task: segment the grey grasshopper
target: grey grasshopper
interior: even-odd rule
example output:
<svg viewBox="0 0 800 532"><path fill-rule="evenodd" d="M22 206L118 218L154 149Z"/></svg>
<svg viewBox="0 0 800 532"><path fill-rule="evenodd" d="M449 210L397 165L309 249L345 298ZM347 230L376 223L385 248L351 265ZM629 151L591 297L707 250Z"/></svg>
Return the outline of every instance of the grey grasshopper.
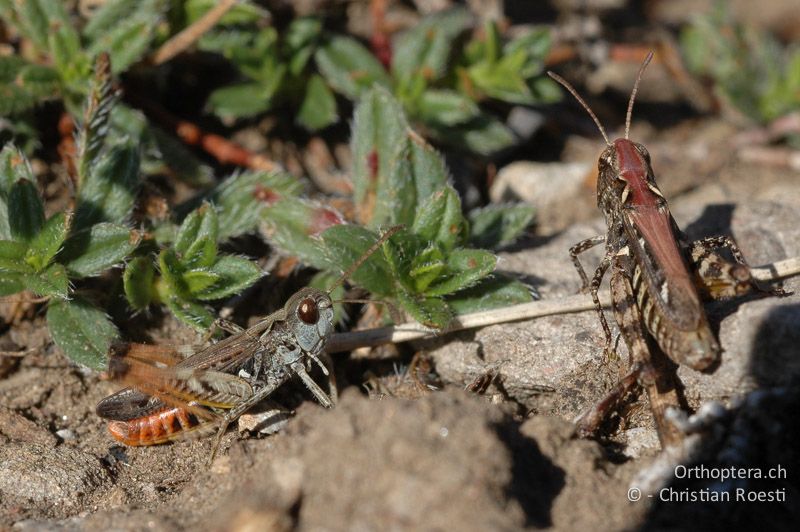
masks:
<svg viewBox="0 0 800 532"><path fill-rule="evenodd" d="M385 232L327 291L306 287L295 293L282 308L247 329L224 323L219 324L233 334L182 360L174 347L121 343L113 347L109 356L107 378L130 386L100 401L95 409L99 416L110 420L109 431L114 438L127 445L136 446L161 444L193 434L216 430L218 434L212 453L212 458L228 425L296 375L322 406L330 409L335 403L335 382L321 359L328 358L324 348L334 329L334 310L330 292L358 269L368 257L402 227L396 226ZM308 374L313 362L330 378L329 395Z"/></svg>

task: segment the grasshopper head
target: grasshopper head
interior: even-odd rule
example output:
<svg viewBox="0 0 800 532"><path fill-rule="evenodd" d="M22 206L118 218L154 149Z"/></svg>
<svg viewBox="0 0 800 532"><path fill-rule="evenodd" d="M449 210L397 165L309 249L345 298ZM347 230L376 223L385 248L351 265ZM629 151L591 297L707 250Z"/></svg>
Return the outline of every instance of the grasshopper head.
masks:
<svg viewBox="0 0 800 532"><path fill-rule="evenodd" d="M330 296L323 291L309 287L302 289L292 296L285 306L288 321L299 347L305 351L313 351L322 348L333 331L333 306Z"/></svg>

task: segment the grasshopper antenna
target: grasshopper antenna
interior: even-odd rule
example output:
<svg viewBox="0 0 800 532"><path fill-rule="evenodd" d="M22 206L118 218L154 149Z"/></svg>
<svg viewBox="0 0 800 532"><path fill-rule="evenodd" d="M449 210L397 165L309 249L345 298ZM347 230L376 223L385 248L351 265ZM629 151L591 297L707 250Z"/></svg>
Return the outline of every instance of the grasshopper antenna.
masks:
<svg viewBox="0 0 800 532"><path fill-rule="evenodd" d="M626 115L625 130L625 139L628 140L633 107L635 99L643 73L646 68L651 61L655 53L651 50L646 57L639 69L637 76L629 101Z"/></svg>
<svg viewBox="0 0 800 532"><path fill-rule="evenodd" d="M608 147L612 145L611 144L604 128L595 114L585 101L578 93L565 79L551 71L546 72L553 79L560 84L570 92L589 114L599 129Z"/></svg>
<svg viewBox="0 0 800 532"><path fill-rule="evenodd" d="M331 285L327 291L328 295L336 288L345 282L345 280L353 274L378 248L392 236L405 226L401 224L391 227L355 262Z"/></svg>

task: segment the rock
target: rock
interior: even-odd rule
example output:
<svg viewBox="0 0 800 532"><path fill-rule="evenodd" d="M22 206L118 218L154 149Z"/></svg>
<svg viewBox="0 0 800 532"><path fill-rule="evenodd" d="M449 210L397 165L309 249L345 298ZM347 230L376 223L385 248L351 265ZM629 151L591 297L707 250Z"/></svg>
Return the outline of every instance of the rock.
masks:
<svg viewBox="0 0 800 532"><path fill-rule="evenodd" d="M109 480L108 472L104 469L97 458L90 454L64 445L55 447L33 443L22 444L13 442L0 447L0 493L2 497L3 505L14 505L26 508L36 508L45 516L62 516L83 507L87 499L105 485Z"/></svg>
<svg viewBox="0 0 800 532"><path fill-rule="evenodd" d="M309 530L383 530L399 526L404 529L517 530L525 523L525 514L517 501L506 499L505 494L514 488L513 453L505 446L497 428L505 418L500 409L470 398L462 393L433 393L417 401L396 400L370 401L355 393L346 392L336 409L328 412L317 409L310 415L297 417L306 428L292 427L290 433L303 429L301 457L305 465L303 502L299 518L299 528ZM535 448L528 448L530 461L542 466L543 460ZM546 486L549 480L541 477L540 482ZM545 496L539 505L546 507Z"/></svg>

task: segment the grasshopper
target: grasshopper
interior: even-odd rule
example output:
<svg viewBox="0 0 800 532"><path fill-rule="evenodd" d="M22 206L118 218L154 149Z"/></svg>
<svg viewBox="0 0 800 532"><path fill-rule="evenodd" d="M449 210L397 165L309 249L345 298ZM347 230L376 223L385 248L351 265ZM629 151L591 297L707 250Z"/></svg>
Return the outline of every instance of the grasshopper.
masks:
<svg viewBox="0 0 800 532"><path fill-rule="evenodd" d="M114 438L127 445L135 446L165 443L193 434L203 434L217 429L217 437L212 450L212 460L228 425L296 375L322 406L330 408L335 404L336 390L332 376L321 359L331 360L323 349L334 329L331 291L351 275L390 237L403 226L396 226L387 231L326 291L310 287L303 288L290 297L283 307L247 329L218 320L217 325L233 334L182 360L174 348L137 344L119 344L111 348L106 378L130 386L101 400L95 409L99 416L110 420L109 431ZM329 395L308 374L312 361L330 378Z"/></svg>
<svg viewBox="0 0 800 532"><path fill-rule="evenodd" d="M606 220L607 234L580 241L570 249L570 256L582 280L583 290L588 288L594 301L606 339L606 354L612 352L612 335L599 301L598 290L609 267L613 314L631 355L632 369L611 393L578 421L579 432L586 434L596 432L605 415L637 382L647 389L662 445L672 445L681 437L665 418L666 408L681 405L680 387L674 374L676 364L688 366L699 371L710 371L719 361L722 349L709 326L695 281L712 297L727 297L748 291L753 284L748 267L738 247L729 237L713 237L688 245L670 212L665 198L656 183L648 151L643 145L629 139L632 110L642 75L653 56L651 51L640 67L628 104L624 137L611 142L598 118L573 87L558 75L548 72L551 77L565 87L587 111L599 129L607 145L598 161L597 203ZM590 281L579 259L579 254L601 243L605 243L605 254ZM730 263L711 251L711 247L728 247L736 263Z"/></svg>

